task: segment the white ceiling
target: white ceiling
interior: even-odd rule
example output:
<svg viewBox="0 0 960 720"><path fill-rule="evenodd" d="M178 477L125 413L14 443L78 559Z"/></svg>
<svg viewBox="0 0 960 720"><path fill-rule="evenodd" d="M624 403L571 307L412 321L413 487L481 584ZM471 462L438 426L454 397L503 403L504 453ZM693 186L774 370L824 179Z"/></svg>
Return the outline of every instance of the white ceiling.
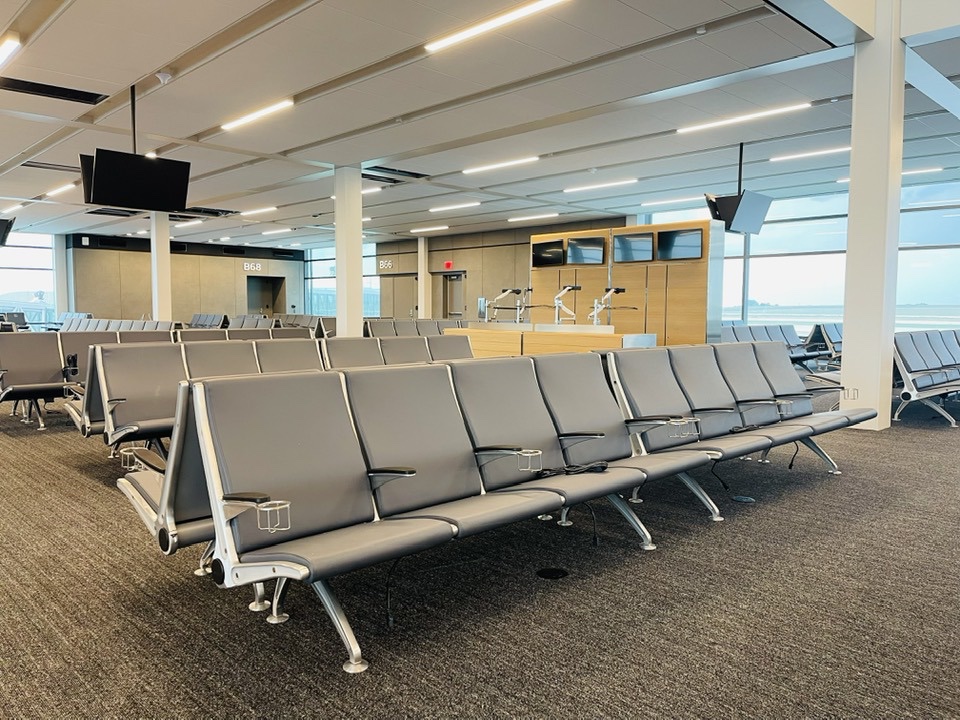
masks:
<svg viewBox="0 0 960 720"><path fill-rule="evenodd" d="M779 197L837 192L848 171L846 153L784 163L769 163L769 157L848 144L853 63L849 49L832 49L817 36L758 0L569 0L537 16L429 56L422 44L519 5L519 0L170 0L159 3L95 0L0 0L0 30L16 29L28 37L24 48L0 72L3 76L106 94L109 98L97 107L0 90L0 196L3 208L24 200L15 229L30 232L127 234L145 230L149 221L89 215L78 188L48 201L38 201L45 192L79 178L76 155L100 148L131 150L128 87L137 85L138 150L161 148L165 157L192 162L189 204L237 211L276 205L270 216L221 218L172 232L179 240L310 246L333 236L332 165L384 166L426 176L402 181L363 199L368 240L396 240L417 226L447 224L453 234L505 228L509 217L556 211L564 221L599 219L643 212L642 203L736 189L738 144L744 141L746 186ZM960 179L960 121L908 89L904 168L943 166L945 172L904 180L919 183ZM816 107L800 112L698 133L675 135L676 127L810 100ZM916 48L926 60L947 76L960 74L960 41L950 40ZM220 124L287 97L297 98L295 107L233 131L221 131ZM536 154L539 163L466 176L462 168ZM637 177L633 185L566 194L565 187ZM479 207L430 214L429 207L479 200ZM60 170L21 166L25 162L67 166ZM153 75L161 70L174 75L164 86ZM296 228L282 235L263 236L264 230ZM700 206L697 200L660 209Z"/></svg>

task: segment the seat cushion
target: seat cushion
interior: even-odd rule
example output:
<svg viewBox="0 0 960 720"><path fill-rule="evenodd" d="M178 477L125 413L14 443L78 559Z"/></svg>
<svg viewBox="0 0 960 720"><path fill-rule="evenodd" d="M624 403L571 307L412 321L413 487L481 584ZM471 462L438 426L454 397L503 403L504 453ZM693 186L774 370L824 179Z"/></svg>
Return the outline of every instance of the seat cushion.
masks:
<svg viewBox="0 0 960 720"><path fill-rule="evenodd" d="M164 475L150 470L143 470L129 473L125 476L127 480L150 506L156 512L158 513Z"/></svg>
<svg viewBox="0 0 960 720"><path fill-rule="evenodd" d="M454 537L454 530L448 522L432 519L389 519L380 521L363 523L258 549L241 555L241 562L290 562L305 566L309 569L308 583L411 554L443 544ZM292 523L296 522L295 508L290 519Z"/></svg>
<svg viewBox="0 0 960 720"><path fill-rule="evenodd" d="M561 495L565 500L565 505L573 505L606 496L612 493L624 492L643 483L647 476L642 470L630 467L610 467L605 471L596 473L588 472L571 475L559 475L535 479L517 484L496 492L509 493L518 490L546 490Z"/></svg>
<svg viewBox="0 0 960 720"><path fill-rule="evenodd" d="M788 425L779 423L767 425L751 431L750 434L767 436L775 446L798 441L813 434L813 430L811 427L797 424Z"/></svg>
<svg viewBox="0 0 960 720"><path fill-rule="evenodd" d="M679 449L671 452L655 453L617 460L609 463L609 468L638 468L646 475L648 480L654 480L673 475L711 462L712 458L704 452L691 451Z"/></svg>
<svg viewBox="0 0 960 720"><path fill-rule="evenodd" d="M736 434L710 438L676 447L677 448L666 448L658 453L676 452L694 450L720 455L717 460L724 460L743 456L770 448L773 443L768 437L753 433L740 433Z"/></svg>
<svg viewBox="0 0 960 720"><path fill-rule="evenodd" d="M829 411L794 417L790 417L784 418L780 423L784 425L805 425L813 429L814 434L818 434L835 430L840 429L849 425L850 421L846 414L836 411Z"/></svg>
<svg viewBox="0 0 960 720"><path fill-rule="evenodd" d="M397 519L404 518L428 518L443 520L458 527L457 537L465 537L517 521L533 517L560 509L564 503L564 498L555 493L543 490L494 492L465 498L403 513L392 517Z"/></svg>

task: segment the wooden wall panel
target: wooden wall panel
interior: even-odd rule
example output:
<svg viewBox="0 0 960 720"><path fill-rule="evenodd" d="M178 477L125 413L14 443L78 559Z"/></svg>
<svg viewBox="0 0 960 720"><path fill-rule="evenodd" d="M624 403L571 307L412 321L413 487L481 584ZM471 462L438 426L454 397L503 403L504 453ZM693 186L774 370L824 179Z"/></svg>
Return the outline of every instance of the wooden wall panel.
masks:
<svg viewBox="0 0 960 720"><path fill-rule="evenodd" d="M645 332L656 334L658 346L666 344L666 296L667 268L662 264L648 266L647 281L646 312Z"/></svg>
<svg viewBox="0 0 960 720"><path fill-rule="evenodd" d="M637 310L619 309L613 310L611 314L612 320L617 332L626 334L641 333L646 333L646 309L647 265L643 263L634 263L630 264L615 264L612 269L612 287L623 287L627 291L612 298L611 304L615 306L634 306Z"/></svg>
<svg viewBox="0 0 960 720"><path fill-rule="evenodd" d="M152 317L152 288L150 257L147 253L122 252L117 251L120 271L119 288L120 313L116 318L129 319Z"/></svg>
<svg viewBox="0 0 960 720"><path fill-rule="evenodd" d="M606 266L589 268L577 267L575 271L575 284L582 286L580 291L568 294L564 299L571 295L575 296L573 303L567 303L577 314L576 324L592 324L592 320L588 317L593 308L593 300L602 298L606 287L608 287L608 270ZM602 317L601 322L606 319Z"/></svg>
<svg viewBox="0 0 960 720"><path fill-rule="evenodd" d="M668 265L666 295L667 310L666 325L666 345L704 343L707 324L705 302L707 288L705 263L678 263Z"/></svg>

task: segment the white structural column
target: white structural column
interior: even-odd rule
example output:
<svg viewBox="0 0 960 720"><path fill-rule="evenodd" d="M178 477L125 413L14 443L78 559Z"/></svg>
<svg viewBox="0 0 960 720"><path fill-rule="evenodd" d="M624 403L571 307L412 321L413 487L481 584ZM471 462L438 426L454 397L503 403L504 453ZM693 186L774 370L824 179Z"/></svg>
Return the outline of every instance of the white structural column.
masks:
<svg viewBox="0 0 960 720"><path fill-rule="evenodd" d="M425 319L432 318L432 280L429 270L428 239L422 236L417 238L417 296L418 318Z"/></svg>
<svg viewBox="0 0 960 720"><path fill-rule="evenodd" d="M171 272L169 214L162 212L151 212L151 277L152 299L152 320L172 320L172 287Z"/></svg>
<svg viewBox="0 0 960 720"><path fill-rule="evenodd" d="M900 37L900 0L876 0L876 39L857 44L855 51L848 235L846 260L842 379L845 389L841 407L872 407L878 411L878 418L858 427L879 430L890 426L894 328L895 320L903 132L905 47Z"/></svg>
<svg viewBox="0 0 960 720"><path fill-rule="evenodd" d="M53 263L55 286L55 309L58 316L64 312L70 311L70 284L68 280L70 273L67 260L66 235L53 235Z"/></svg>
<svg viewBox="0 0 960 720"><path fill-rule="evenodd" d="M360 337L363 333L362 213L361 174L360 168L343 166L335 169L335 231L337 335L343 337Z"/></svg>

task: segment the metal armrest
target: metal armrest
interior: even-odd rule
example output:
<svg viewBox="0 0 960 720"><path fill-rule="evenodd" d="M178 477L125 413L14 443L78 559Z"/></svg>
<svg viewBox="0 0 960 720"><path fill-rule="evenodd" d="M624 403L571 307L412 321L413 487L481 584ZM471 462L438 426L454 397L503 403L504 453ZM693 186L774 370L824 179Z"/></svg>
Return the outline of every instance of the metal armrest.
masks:
<svg viewBox="0 0 960 720"><path fill-rule="evenodd" d="M399 478L416 476L417 472L415 468L409 467L398 466L395 467L372 468L367 472L372 488L375 490L390 482Z"/></svg>
<svg viewBox="0 0 960 720"><path fill-rule="evenodd" d="M625 420L625 424L633 431L631 426L637 425L640 426L652 426L679 425L699 422L699 419L694 417L664 415L662 416L644 416L632 417Z"/></svg>
<svg viewBox="0 0 960 720"><path fill-rule="evenodd" d="M113 399L108 399L105 404L105 406L108 412L113 413L116 407L122 403L127 402L127 398L117 398Z"/></svg>
<svg viewBox="0 0 960 720"><path fill-rule="evenodd" d="M694 411L695 413L708 412L737 412L736 408L722 407L708 407L704 408L695 408Z"/></svg>
<svg viewBox="0 0 960 720"><path fill-rule="evenodd" d="M593 439L597 439L605 437L605 433L597 431L584 431L580 432L574 432L562 433L557 436L564 448L568 447Z"/></svg>
<svg viewBox="0 0 960 720"><path fill-rule="evenodd" d="M222 498L226 520L231 520L246 511L252 509L257 509L257 521L258 529L271 533L290 529L289 501L273 500L266 493L254 492L225 493Z"/></svg>
<svg viewBox="0 0 960 720"><path fill-rule="evenodd" d="M517 459L518 470L529 471L538 471L542 469L542 462L538 462L534 468L533 458L542 458L542 451L538 449L528 449L520 447L503 445L496 446L485 446L477 448L474 451L479 459L488 456L478 463L481 467L492 461L505 456L515 456ZM523 459L527 459L526 465L521 464Z"/></svg>

